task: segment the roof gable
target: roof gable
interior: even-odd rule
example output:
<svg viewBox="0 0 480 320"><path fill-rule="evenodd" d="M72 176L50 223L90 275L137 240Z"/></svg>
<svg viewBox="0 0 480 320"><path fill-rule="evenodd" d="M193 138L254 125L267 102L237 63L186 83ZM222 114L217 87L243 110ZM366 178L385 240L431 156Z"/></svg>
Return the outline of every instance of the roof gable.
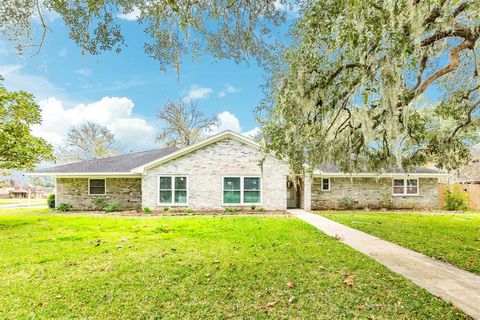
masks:
<svg viewBox="0 0 480 320"><path fill-rule="evenodd" d="M133 169L132 168L132 172L137 173L143 173L147 169L154 167L166 162L183 156L198 150L225 139L232 139L240 142L247 145L255 148L259 150L261 149L260 145L252 140L240 134L234 132L230 130L228 130L212 136L200 142L195 144L176 151L165 156L161 158L157 159Z"/></svg>

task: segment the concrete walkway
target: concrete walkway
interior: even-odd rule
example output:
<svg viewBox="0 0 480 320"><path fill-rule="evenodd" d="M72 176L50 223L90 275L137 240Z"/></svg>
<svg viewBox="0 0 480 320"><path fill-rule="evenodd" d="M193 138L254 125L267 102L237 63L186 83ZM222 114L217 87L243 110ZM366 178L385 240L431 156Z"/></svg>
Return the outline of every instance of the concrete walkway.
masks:
<svg viewBox="0 0 480 320"><path fill-rule="evenodd" d="M328 235L338 237L344 243L374 259L393 271L407 278L440 298L453 304L475 319L480 319L480 277L474 274L436 260L419 253L343 225L316 214L308 213L302 210L287 210L294 216L314 226Z"/></svg>

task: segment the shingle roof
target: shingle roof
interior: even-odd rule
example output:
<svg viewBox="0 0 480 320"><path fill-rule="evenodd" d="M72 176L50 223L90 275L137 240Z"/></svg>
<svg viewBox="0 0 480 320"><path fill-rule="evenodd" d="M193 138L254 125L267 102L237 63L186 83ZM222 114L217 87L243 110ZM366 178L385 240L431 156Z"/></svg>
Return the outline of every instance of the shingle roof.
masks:
<svg viewBox="0 0 480 320"><path fill-rule="evenodd" d="M178 150L175 146L147 151L125 154L111 157L86 161L79 162L38 170L37 173L116 173L129 172L133 169L155 160L163 157Z"/></svg>
<svg viewBox="0 0 480 320"><path fill-rule="evenodd" d="M396 167L390 167L384 172L387 173L399 173L422 174L430 174L441 173L439 170L431 168L422 167L418 167L413 169L407 170ZM341 171L339 167L333 164L327 164L320 167L319 170L324 173L343 173L343 171ZM369 171L365 169L366 170L362 170L358 173L369 173Z"/></svg>

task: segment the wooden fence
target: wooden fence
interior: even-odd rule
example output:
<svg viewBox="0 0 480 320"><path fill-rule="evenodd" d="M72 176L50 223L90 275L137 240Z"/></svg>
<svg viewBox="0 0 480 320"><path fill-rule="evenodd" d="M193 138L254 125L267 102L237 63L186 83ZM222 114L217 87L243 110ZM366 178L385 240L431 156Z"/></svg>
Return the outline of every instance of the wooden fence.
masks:
<svg viewBox="0 0 480 320"><path fill-rule="evenodd" d="M468 204L469 208L476 210L480 210L480 184L461 184L460 186L461 190L467 192L469 196L469 202ZM439 206L440 208L444 208L445 204L445 192L449 186L448 184L439 184Z"/></svg>

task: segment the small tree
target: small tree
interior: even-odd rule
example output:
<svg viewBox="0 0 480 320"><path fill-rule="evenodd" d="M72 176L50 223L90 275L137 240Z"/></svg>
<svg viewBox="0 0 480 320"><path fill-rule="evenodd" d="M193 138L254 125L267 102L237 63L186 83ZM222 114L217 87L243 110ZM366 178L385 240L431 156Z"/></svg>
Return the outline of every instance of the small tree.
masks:
<svg viewBox="0 0 480 320"><path fill-rule="evenodd" d="M204 132L218 123L217 115L212 115L210 118L200 111L194 102L188 102L181 99L177 101L167 101L163 107L157 112L157 117L165 123L165 126L160 134L157 138L157 141L161 142L168 146L186 147L199 141L204 137Z"/></svg>
<svg viewBox="0 0 480 320"><path fill-rule="evenodd" d="M41 124L41 108L35 103L33 95L23 91L14 91L10 92L2 85L0 85L0 169L33 169L37 163L54 159L52 152L52 146L42 138L31 135L31 126ZM0 77L0 82L4 79Z"/></svg>
<svg viewBox="0 0 480 320"><path fill-rule="evenodd" d="M66 138L65 145L60 147L58 153L58 157L64 161L79 161L96 159L111 156L118 153L118 148L114 136L108 128L104 126L91 122L87 122L79 127L74 127L69 130Z"/></svg>

